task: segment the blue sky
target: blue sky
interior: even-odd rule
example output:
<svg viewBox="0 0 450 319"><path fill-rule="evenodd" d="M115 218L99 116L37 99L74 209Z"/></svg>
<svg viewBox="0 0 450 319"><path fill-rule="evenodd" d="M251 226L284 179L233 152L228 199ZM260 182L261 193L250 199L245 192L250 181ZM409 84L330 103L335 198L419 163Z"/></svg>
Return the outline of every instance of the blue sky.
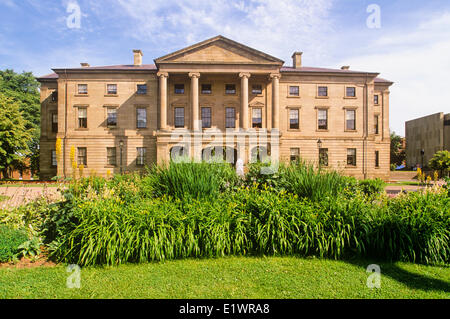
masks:
<svg viewBox="0 0 450 319"><path fill-rule="evenodd" d="M182 1L160 0L58 0L0 0L0 69L11 68L17 71L32 71L36 76L51 73L51 68L78 66L80 62L88 62L92 65L132 64L132 49L142 49L144 53L144 63L153 63L153 59L192 44L220 34L285 60L285 65L290 65L292 52L303 51L303 65L338 68L343 65L350 65L351 69L380 72L382 76L396 82L391 89L390 128L403 136L405 120L439 112L450 112L447 93L448 89L447 73L450 67L450 0L398 0L369 1L361 0L197 0ZM71 3L77 3L81 10L81 28L68 28L66 20L70 14L66 10ZM370 14L366 10L370 4L377 4L381 10L381 28L369 28L365 22Z"/></svg>

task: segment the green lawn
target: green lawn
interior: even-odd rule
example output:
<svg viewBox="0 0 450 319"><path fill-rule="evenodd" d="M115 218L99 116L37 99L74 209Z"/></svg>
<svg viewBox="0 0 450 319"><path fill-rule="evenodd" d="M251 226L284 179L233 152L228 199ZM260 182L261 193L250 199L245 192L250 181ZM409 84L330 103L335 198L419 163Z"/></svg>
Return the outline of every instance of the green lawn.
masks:
<svg viewBox="0 0 450 319"><path fill-rule="evenodd" d="M9 197L8 196L0 195L0 202L7 200Z"/></svg>
<svg viewBox="0 0 450 319"><path fill-rule="evenodd" d="M378 263L381 267L381 289L369 289L366 285L367 278L366 267L373 262L365 261L348 262L318 259L306 259L291 257L254 258L248 257L232 257L217 259L189 259L146 264L99 268L85 268L81 270L81 289L66 289L66 279L69 274L64 266L24 269L0 268L0 298L232 298L402 298L450 298L450 268L418 265L409 263Z"/></svg>

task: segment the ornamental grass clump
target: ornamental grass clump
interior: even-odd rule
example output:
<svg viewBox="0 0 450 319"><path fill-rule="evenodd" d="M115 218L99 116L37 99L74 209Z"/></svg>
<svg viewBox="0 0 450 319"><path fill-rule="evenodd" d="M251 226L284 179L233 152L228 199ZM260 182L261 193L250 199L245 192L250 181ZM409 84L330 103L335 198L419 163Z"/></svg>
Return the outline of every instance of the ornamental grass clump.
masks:
<svg viewBox="0 0 450 319"><path fill-rule="evenodd" d="M371 257L379 257L390 260L399 260L432 264L450 263L450 198L442 188L427 189L423 192L411 192L388 201L386 207L376 210L376 214L371 216L370 230L365 240L367 250L366 254Z"/></svg>
<svg viewBox="0 0 450 319"><path fill-rule="evenodd" d="M238 184L239 179L233 168L230 164L226 163L188 162L172 162L167 165L155 166L150 169L147 176L149 183L153 189L155 197L160 197L166 195L176 198L182 198L186 197L197 198L216 197L220 192L231 189Z"/></svg>

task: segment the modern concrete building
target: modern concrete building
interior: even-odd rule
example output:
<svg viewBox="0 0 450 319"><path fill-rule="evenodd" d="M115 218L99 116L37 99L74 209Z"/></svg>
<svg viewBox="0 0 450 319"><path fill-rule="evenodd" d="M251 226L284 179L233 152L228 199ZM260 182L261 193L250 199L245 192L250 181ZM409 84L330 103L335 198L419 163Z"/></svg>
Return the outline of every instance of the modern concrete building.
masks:
<svg viewBox="0 0 450 319"><path fill-rule="evenodd" d="M375 177L388 178L390 165L389 102L389 88L393 83L378 77L379 73L352 70L348 67L333 69L302 66L302 52L294 52L292 66L287 66L279 59L221 36L218 36L153 60L155 64L143 64L143 52L134 49L134 63L130 65L104 66L93 67L83 62L81 67L53 69L54 73L40 78L42 110L41 159L41 178L71 175L73 159L84 166L84 174L95 173L101 175L141 169L145 165L169 160L171 155L179 152L198 159L199 149L204 156L211 147L224 146L224 141L216 138L217 132L232 132L231 148L227 142L225 150L246 163L265 152L275 159L287 162L301 157L307 160L321 163L322 167L331 167L357 177ZM255 146L253 139L254 133L267 135L267 147ZM199 143L179 145L180 139L200 139ZM61 157L57 158L55 144L58 138L62 147Z"/></svg>
<svg viewBox="0 0 450 319"><path fill-rule="evenodd" d="M407 168L422 166L422 160L425 167L429 161L437 151L450 150L450 114L445 114L441 112L405 122L406 154Z"/></svg>

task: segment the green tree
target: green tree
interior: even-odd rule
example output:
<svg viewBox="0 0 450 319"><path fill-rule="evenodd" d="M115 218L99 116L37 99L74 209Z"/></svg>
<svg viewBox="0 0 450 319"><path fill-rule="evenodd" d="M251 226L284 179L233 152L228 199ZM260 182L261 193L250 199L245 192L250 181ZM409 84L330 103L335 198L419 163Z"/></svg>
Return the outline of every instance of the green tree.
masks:
<svg viewBox="0 0 450 319"><path fill-rule="evenodd" d="M24 169L29 163L32 173L37 173L39 168L39 150L40 128L40 96L39 89L40 85L31 72L24 72L20 75L12 70L6 69L8 70L0 71L0 93L14 101L19 107L19 109L25 122L25 130L31 135L28 141L28 149L31 151L27 153L26 158L17 159L10 164L17 169Z"/></svg>
<svg viewBox="0 0 450 319"><path fill-rule="evenodd" d="M406 155L405 151L402 146L402 137L398 135L397 136L395 132L391 132L390 137L391 140L390 145L390 157L391 165L394 164L397 166L402 165L405 159L406 159Z"/></svg>
<svg viewBox="0 0 450 319"><path fill-rule="evenodd" d="M450 152L446 150L442 151L438 151L438 152L434 154L433 158L430 160L428 165L433 169L441 171L441 175L445 175L444 174L448 175L450 167Z"/></svg>
<svg viewBox="0 0 450 319"><path fill-rule="evenodd" d="M24 160L29 154L29 143L31 136L30 132L26 128L26 122L20 111L18 103L11 98L7 97L2 93L0 93L0 169L3 173L3 177L8 177L8 168L14 165L19 166L24 164Z"/></svg>

